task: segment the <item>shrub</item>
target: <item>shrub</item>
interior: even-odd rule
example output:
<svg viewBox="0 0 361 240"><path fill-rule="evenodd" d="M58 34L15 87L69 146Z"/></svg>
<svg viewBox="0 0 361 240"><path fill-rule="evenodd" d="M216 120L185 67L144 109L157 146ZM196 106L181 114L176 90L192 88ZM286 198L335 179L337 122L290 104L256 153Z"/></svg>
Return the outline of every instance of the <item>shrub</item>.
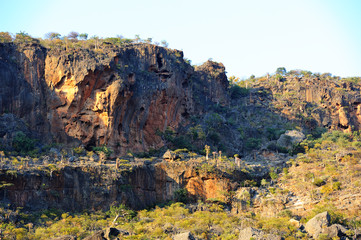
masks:
<svg viewBox="0 0 361 240"><path fill-rule="evenodd" d="M188 199L188 193L187 189L182 188L177 190L174 193L174 197L177 202L187 203Z"/></svg>
<svg viewBox="0 0 361 240"><path fill-rule="evenodd" d="M77 154L81 154L85 152L85 149L82 147L81 146L73 148L74 153Z"/></svg>
<svg viewBox="0 0 361 240"><path fill-rule="evenodd" d="M259 148L259 147L261 143L261 139L253 138L248 138L245 143L245 149L248 150L253 150Z"/></svg>
<svg viewBox="0 0 361 240"><path fill-rule="evenodd" d="M241 97L248 96L249 92L249 89L240 87L241 86L236 85L232 85L230 89L231 97L232 99L236 99Z"/></svg>
<svg viewBox="0 0 361 240"><path fill-rule="evenodd" d="M113 151L105 145L98 147L92 147L92 151L97 152L103 152L108 158L112 153Z"/></svg>
<svg viewBox="0 0 361 240"><path fill-rule="evenodd" d="M334 182L332 186L332 189L335 190L340 190L341 188L341 183L339 182Z"/></svg>
<svg viewBox="0 0 361 240"><path fill-rule="evenodd" d="M17 132L13 140L13 142L12 144L15 151L23 153L29 152L35 148L35 140L32 139L28 137L22 132L20 131L21 132Z"/></svg>
<svg viewBox="0 0 361 240"><path fill-rule="evenodd" d="M323 179L319 178L315 178L313 184L318 187L319 187L325 184L325 181Z"/></svg>

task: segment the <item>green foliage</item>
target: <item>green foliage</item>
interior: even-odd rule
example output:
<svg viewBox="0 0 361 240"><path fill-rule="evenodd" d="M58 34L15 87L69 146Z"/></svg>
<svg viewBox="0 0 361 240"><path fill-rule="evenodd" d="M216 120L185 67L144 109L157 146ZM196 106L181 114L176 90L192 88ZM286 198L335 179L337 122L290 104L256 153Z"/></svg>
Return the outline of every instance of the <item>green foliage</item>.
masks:
<svg viewBox="0 0 361 240"><path fill-rule="evenodd" d="M117 205L118 204L113 204L107 213L111 218L116 218L114 217L118 216L118 221L124 221L128 222L135 218L137 214L135 211L131 210L123 204Z"/></svg>
<svg viewBox="0 0 361 240"><path fill-rule="evenodd" d="M15 151L16 151L23 154L27 153L30 151L34 150L35 146L35 140L30 138L26 136L23 132L19 131L20 132L17 132L13 140L12 145Z"/></svg>
<svg viewBox="0 0 361 240"><path fill-rule="evenodd" d="M105 145L101 146L95 147L92 147L92 151L97 152L103 152L108 158L113 152L113 151Z"/></svg>
<svg viewBox="0 0 361 240"><path fill-rule="evenodd" d="M10 33L8 32L0 32L0 43L5 43L12 42L12 37Z"/></svg>
<svg viewBox="0 0 361 240"><path fill-rule="evenodd" d="M230 89L230 94L232 99L237 99L243 97L248 96L249 92L249 89L241 87L237 85L232 85Z"/></svg>
<svg viewBox="0 0 361 240"><path fill-rule="evenodd" d="M22 31L18 32L20 33L16 33L15 37L14 42L18 43L22 43L31 42L33 39L30 35Z"/></svg>
<svg viewBox="0 0 361 240"><path fill-rule="evenodd" d="M305 153L305 149L303 145L299 143L298 144L294 144L290 150L288 150L288 153L292 156L296 155L300 153Z"/></svg>
<svg viewBox="0 0 361 240"><path fill-rule="evenodd" d="M210 131L208 135L208 138L216 144L219 143L221 138L219 133L214 131Z"/></svg>
<svg viewBox="0 0 361 240"><path fill-rule="evenodd" d="M83 154L85 151L85 149L81 146L77 147L74 147L73 150L75 154Z"/></svg>
<svg viewBox="0 0 361 240"><path fill-rule="evenodd" d="M48 39L52 40L56 39L60 39L61 36L62 35L56 32L50 32L46 34L45 33L45 38Z"/></svg>
<svg viewBox="0 0 361 240"><path fill-rule="evenodd" d="M279 139L281 135L285 133L285 130L284 129L270 128L266 128L266 135L269 140L277 140Z"/></svg>
<svg viewBox="0 0 361 240"><path fill-rule="evenodd" d="M177 190L174 193L174 197L177 202L187 203L188 201L188 193L187 189L183 188L181 188Z"/></svg>
<svg viewBox="0 0 361 240"><path fill-rule="evenodd" d="M249 150L248 151L252 150L257 149L259 148L262 141L261 139L255 138L248 138L245 143L245 150Z"/></svg>
<svg viewBox="0 0 361 240"><path fill-rule="evenodd" d="M322 185L326 184L324 180L320 178L315 178L313 184L318 187L322 186Z"/></svg>
<svg viewBox="0 0 361 240"><path fill-rule="evenodd" d="M274 142L271 142L267 147L268 150L275 151L282 153L288 153L288 152L287 148L283 147L279 145Z"/></svg>
<svg viewBox="0 0 361 240"><path fill-rule="evenodd" d="M220 127L223 123L223 120L221 116L217 113L213 113L209 115L205 122L206 122L208 128L216 128Z"/></svg>
<svg viewBox="0 0 361 240"><path fill-rule="evenodd" d="M269 182L268 183L266 179L262 179L261 182L261 186L266 186L270 183Z"/></svg>
<svg viewBox="0 0 361 240"><path fill-rule="evenodd" d="M178 136L173 139L172 144L174 145L173 149L185 148L189 149L193 149L193 147L189 140L186 136Z"/></svg>
<svg viewBox="0 0 361 240"><path fill-rule="evenodd" d="M341 80L345 82L350 82L356 84L360 84L361 82L361 77L348 77L346 78L342 78Z"/></svg>
<svg viewBox="0 0 361 240"><path fill-rule="evenodd" d="M278 178L278 174L276 172L275 168L273 167L271 168L270 169L269 176L270 176L272 180L277 180Z"/></svg>
<svg viewBox="0 0 361 240"><path fill-rule="evenodd" d="M281 75L283 76L287 73L286 68L282 67L279 67L278 69L277 67L276 74Z"/></svg>
<svg viewBox="0 0 361 240"><path fill-rule="evenodd" d="M332 204L331 204L325 203L327 204L320 204L316 205L312 211L307 217L306 221L312 218L318 214L327 211L329 214L331 219L330 223L333 224L345 224L345 217L340 210L336 210L338 209Z"/></svg>
<svg viewBox="0 0 361 240"><path fill-rule="evenodd" d="M341 185L341 183L337 181L338 182L334 182L332 185L332 189L335 190L340 190L341 188L342 183Z"/></svg>
<svg viewBox="0 0 361 240"><path fill-rule="evenodd" d="M191 138L193 142L194 141L200 140L204 141L206 137L206 135L203 130L201 126L199 125L197 125L193 127L190 127L187 133L187 136L188 134Z"/></svg>

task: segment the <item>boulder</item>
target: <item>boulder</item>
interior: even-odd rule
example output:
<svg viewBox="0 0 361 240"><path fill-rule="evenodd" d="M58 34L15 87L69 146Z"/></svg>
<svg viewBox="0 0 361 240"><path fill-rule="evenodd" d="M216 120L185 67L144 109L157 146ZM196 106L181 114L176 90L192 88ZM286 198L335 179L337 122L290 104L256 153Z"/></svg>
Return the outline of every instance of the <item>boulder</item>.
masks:
<svg viewBox="0 0 361 240"><path fill-rule="evenodd" d="M303 133L296 130L290 130L292 131L288 131L280 136L280 137L277 141L277 145L289 149L295 144L297 144L301 142L305 139L305 135Z"/></svg>
<svg viewBox="0 0 361 240"><path fill-rule="evenodd" d="M326 235L331 238L338 237L346 236L347 229L343 226L339 224L336 224L330 225L330 216L327 211L317 215L313 218L308 221L305 226L305 229L309 235L311 235L313 238L318 239L320 235Z"/></svg>
<svg viewBox="0 0 361 240"><path fill-rule="evenodd" d="M111 228L107 228L105 232L105 237L108 238L115 237L119 235L120 233L120 231L118 229L110 227Z"/></svg>
<svg viewBox="0 0 361 240"><path fill-rule="evenodd" d="M250 227L249 227L240 231L239 237L238 240L251 240L249 239L258 240L279 240L283 239L282 237L275 235L271 234L267 234L260 230Z"/></svg>
<svg viewBox="0 0 361 240"><path fill-rule="evenodd" d="M98 231L96 232L90 236L89 236L83 239L86 240L107 240L104 236L104 231Z"/></svg>
<svg viewBox="0 0 361 240"><path fill-rule="evenodd" d="M105 234L104 237L108 239L113 239L115 237L120 236L118 235L126 236L130 235L129 232L124 230L110 227L105 230Z"/></svg>
<svg viewBox="0 0 361 240"><path fill-rule="evenodd" d="M175 240L195 240L195 239L191 233L191 232L188 231L188 232L181 233L173 236L172 239Z"/></svg>
<svg viewBox="0 0 361 240"><path fill-rule="evenodd" d="M173 151L168 150L164 153L163 158L164 160L173 161L178 157Z"/></svg>
<svg viewBox="0 0 361 240"><path fill-rule="evenodd" d="M77 240L77 237L76 236L66 235L64 236L53 238L51 239L53 240Z"/></svg>

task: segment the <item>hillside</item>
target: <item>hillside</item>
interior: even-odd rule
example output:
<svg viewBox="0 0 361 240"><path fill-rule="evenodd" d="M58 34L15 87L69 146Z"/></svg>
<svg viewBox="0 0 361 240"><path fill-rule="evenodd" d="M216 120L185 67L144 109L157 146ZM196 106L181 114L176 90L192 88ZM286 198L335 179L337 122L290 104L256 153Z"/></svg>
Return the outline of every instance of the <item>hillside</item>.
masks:
<svg viewBox="0 0 361 240"><path fill-rule="evenodd" d="M193 67L180 51L147 43L107 43L86 47L87 42L57 43L50 41L46 44L33 41L0 43L0 207L1 226L0 236L6 239L47 239L69 235L66 239L83 238L96 234L112 239L109 227L117 228L122 239L177 239L175 235L188 231L197 239L242 239L250 233L256 240L266 236L270 239L348 239L360 237L360 220L361 147L360 143L361 111L360 78L344 78L304 71L288 71L280 67L274 75L240 81L233 77L227 78L224 64L211 61ZM325 211L329 214L323 227L315 232L308 225L317 226L312 217Z"/></svg>

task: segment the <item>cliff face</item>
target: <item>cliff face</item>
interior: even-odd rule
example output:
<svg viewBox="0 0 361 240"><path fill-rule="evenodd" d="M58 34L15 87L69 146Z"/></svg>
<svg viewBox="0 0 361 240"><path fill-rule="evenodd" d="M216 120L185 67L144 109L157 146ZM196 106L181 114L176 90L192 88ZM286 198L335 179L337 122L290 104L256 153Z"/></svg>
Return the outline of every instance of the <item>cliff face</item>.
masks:
<svg viewBox="0 0 361 240"><path fill-rule="evenodd" d="M207 80L210 87L209 91L211 102L224 102L228 85L223 66L215 77L212 72L219 65L211 62L212 66L201 70L203 78L199 79L191 66L184 61L182 52L146 44L140 44L96 53L86 50L62 51L45 49L37 45L22 46L8 45L3 44L0 48L0 74L1 79L0 96L1 113L9 112L24 120L30 128L48 142L53 141L77 145L81 143L87 146L93 146L106 144L118 153L124 154L129 150L138 152L160 147L164 145L161 137L156 132L163 132L167 127L176 131L187 123L188 116L195 113L193 94L193 81L199 82Z"/></svg>
<svg viewBox="0 0 361 240"><path fill-rule="evenodd" d="M45 76L46 82L53 95L51 99L50 110L48 114L54 132L63 132L67 135L78 139L86 145L101 145L106 144L124 154L126 150L139 151L144 151L150 148L158 148L162 146L162 139L156 135L156 131L164 131L167 126L176 129L185 121L183 116L187 116L192 110L192 103L186 99L192 99L187 88L189 76L192 72L192 67L184 63L180 52L173 52L151 45L138 45L122 49L118 52L113 52L100 57L95 57L85 51L66 56L55 53L48 54L45 63ZM177 58L175 53L180 54Z"/></svg>
<svg viewBox="0 0 361 240"><path fill-rule="evenodd" d="M0 200L5 203L10 203L14 206L34 210L50 208L58 208L67 211L81 211L85 209L108 209L111 204L116 202L125 204L135 209L141 209L174 199L174 192L182 188L188 189L190 199L205 199L213 198L224 199L224 191L231 190L233 186L231 176L226 177L215 173L199 172L195 165L187 166L187 163L175 163L161 162L154 165L141 165L130 171L119 172L112 166L92 166L88 165L68 167L56 169L46 169L35 171L20 171L16 172L1 170L0 175L0 181L5 182L11 186L0 189Z"/></svg>
<svg viewBox="0 0 361 240"><path fill-rule="evenodd" d="M13 113L18 117L24 119L30 128L39 135L46 137L46 134L49 130L49 126L44 115L47 109L47 88L44 77L46 50L38 45L34 45L23 47L18 51L12 44L0 44L0 51L0 113Z"/></svg>
<svg viewBox="0 0 361 240"><path fill-rule="evenodd" d="M286 116L289 120L298 120L306 127L312 130L319 126L334 130L339 130L348 131L359 130L361 126L361 97L360 92L361 88L360 84L337 79L317 77L313 76L303 77L288 76L279 80L271 79L268 81L258 81L254 84L250 84L253 88L268 92L268 98L254 98L259 102L267 102L268 105L274 107L280 115Z"/></svg>

